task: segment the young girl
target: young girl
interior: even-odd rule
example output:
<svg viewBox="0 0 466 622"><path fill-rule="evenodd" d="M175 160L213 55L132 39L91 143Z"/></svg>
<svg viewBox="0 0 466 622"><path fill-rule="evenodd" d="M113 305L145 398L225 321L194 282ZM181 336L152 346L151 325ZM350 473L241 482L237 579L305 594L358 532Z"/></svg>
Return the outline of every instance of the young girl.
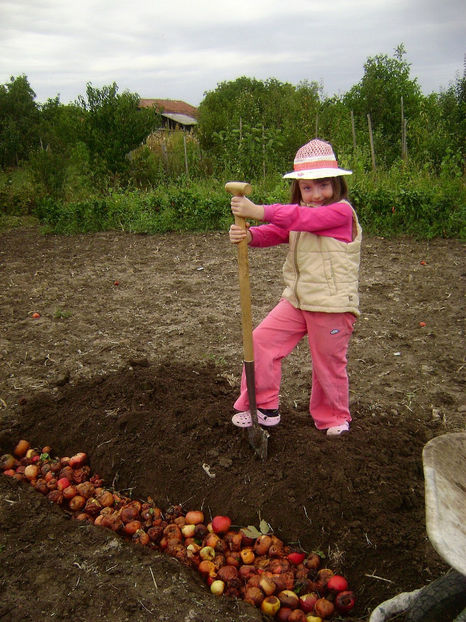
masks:
<svg viewBox="0 0 466 622"><path fill-rule="evenodd" d="M233 224L229 232L230 241L236 245L246 236L249 245L253 247L266 247L289 242L289 250L283 269L286 287L278 304L253 332L258 423L265 426L274 426L280 422L279 401L282 361L307 333L312 362L312 385L310 401L310 413L317 428L326 431L327 436L336 436L349 431L350 413L346 353L356 319L359 315L358 278L362 232L355 212L347 200L347 185L343 176L353 173L339 168L331 145L316 138L299 149L294 160L294 171L283 176L293 180L290 205L256 205L245 197L232 197L231 204L232 214L269 223L245 230ZM252 425L244 370L240 395L234 405L237 412L232 419L233 424L240 427L248 427Z"/></svg>

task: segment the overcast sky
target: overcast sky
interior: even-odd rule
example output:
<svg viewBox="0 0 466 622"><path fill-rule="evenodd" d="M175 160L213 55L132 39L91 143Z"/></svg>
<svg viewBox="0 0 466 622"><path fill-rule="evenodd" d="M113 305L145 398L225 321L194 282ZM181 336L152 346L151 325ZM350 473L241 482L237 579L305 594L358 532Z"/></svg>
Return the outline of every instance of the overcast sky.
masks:
<svg viewBox="0 0 466 622"><path fill-rule="evenodd" d="M425 94L446 88L463 74L466 36L465 0L292 0L79 0L0 0L0 85L9 82L10 76L26 75L39 103L59 94L61 103L68 103L85 94L87 82L98 88L116 82L121 92L128 90L146 98L180 99L197 106L207 92L215 89L218 83L246 76L262 80L273 78L294 84L304 80L320 82L325 95L343 94L363 77L366 58L380 54L392 55L400 42L405 45L412 78L417 78Z"/></svg>

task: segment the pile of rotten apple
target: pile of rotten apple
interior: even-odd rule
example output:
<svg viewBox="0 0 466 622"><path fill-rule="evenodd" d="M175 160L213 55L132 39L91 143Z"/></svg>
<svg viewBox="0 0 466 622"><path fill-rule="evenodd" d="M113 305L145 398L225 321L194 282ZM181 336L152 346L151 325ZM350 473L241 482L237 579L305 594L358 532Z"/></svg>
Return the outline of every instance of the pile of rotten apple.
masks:
<svg viewBox="0 0 466 622"><path fill-rule="evenodd" d="M345 578L322 566L322 558L317 554L294 551L272 533L251 528L242 529L232 527L230 517L217 515L207 524L203 512L199 510L184 511L181 506L173 506L162 512L151 498L144 502L130 498L105 488L99 475L91 473L86 453L80 452L70 457L52 457L50 447L45 447L40 451L31 447L28 441L20 440L12 453L0 456L0 468L5 475L27 482L78 520L87 521L97 526L106 527L136 543L167 553L186 565L193 567L203 576L213 594L224 594L243 599L279 621L298 622L320 622L338 614L349 612L354 605L354 596Z"/></svg>

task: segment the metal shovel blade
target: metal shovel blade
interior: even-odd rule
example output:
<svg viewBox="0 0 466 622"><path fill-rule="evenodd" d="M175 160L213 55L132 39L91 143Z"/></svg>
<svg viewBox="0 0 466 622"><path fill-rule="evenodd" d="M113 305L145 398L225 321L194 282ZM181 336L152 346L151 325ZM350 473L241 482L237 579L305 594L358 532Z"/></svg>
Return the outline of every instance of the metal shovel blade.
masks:
<svg viewBox="0 0 466 622"><path fill-rule="evenodd" d="M262 460L266 460L267 458L268 443L269 433L261 428L257 423L253 423L252 427L248 428L248 439L250 444L254 449L256 453Z"/></svg>
<svg viewBox="0 0 466 622"><path fill-rule="evenodd" d="M248 439L250 444L254 449L259 457L263 460L267 459L268 441L270 434L259 425L258 420L255 391L255 382L254 361L244 361L244 366L248 393L248 397L252 421L252 426L248 428Z"/></svg>

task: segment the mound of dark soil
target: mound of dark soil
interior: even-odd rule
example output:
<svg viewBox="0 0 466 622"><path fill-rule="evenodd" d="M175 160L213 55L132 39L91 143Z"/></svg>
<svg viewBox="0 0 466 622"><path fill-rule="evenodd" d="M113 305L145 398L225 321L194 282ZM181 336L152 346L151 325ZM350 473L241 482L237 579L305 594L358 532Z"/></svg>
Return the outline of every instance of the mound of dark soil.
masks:
<svg viewBox="0 0 466 622"><path fill-rule="evenodd" d="M107 486L141 499L151 495L163 509L177 502L187 509L202 509L208 517L227 513L238 526L257 525L264 518L280 538L307 551L321 551L329 567L346 575L359 600L350 621L364 620L378 603L400 592L414 589L437 577L446 567L425 536L422 454L423 444L434 435L461 428L464 412L461 405L461 296L457 286L462 246L452 241L430 242L366 240L361 276L362 312L350 350L353 423L350 434L330 440L314 428L307 412L309 365L305 344L300 345L284 367L282 423L271 431L268 461L260 461L248 443L247 434L231 426L232 405L237 393L242 357L234 257L221 235L148 237L105 234L72 238L43 238L33 229L2 234L2 333L0 339L1 372L0 451L10 451L20 437L37 446L50 445L58 456L80 451L89 453L92 469L103 477ZM77 523L25 485L0 476L0 619L14 621L79 620L242 621L262 619L258 611L241 601L213 597L194 571L163 555L134 546L103 529ZM252 287L259 301L254 312L260 317L274 304L281 289L278 277L284 249L273 249L252 259ZM32 310L41 312L40 320L31 319Z"/></svg>

